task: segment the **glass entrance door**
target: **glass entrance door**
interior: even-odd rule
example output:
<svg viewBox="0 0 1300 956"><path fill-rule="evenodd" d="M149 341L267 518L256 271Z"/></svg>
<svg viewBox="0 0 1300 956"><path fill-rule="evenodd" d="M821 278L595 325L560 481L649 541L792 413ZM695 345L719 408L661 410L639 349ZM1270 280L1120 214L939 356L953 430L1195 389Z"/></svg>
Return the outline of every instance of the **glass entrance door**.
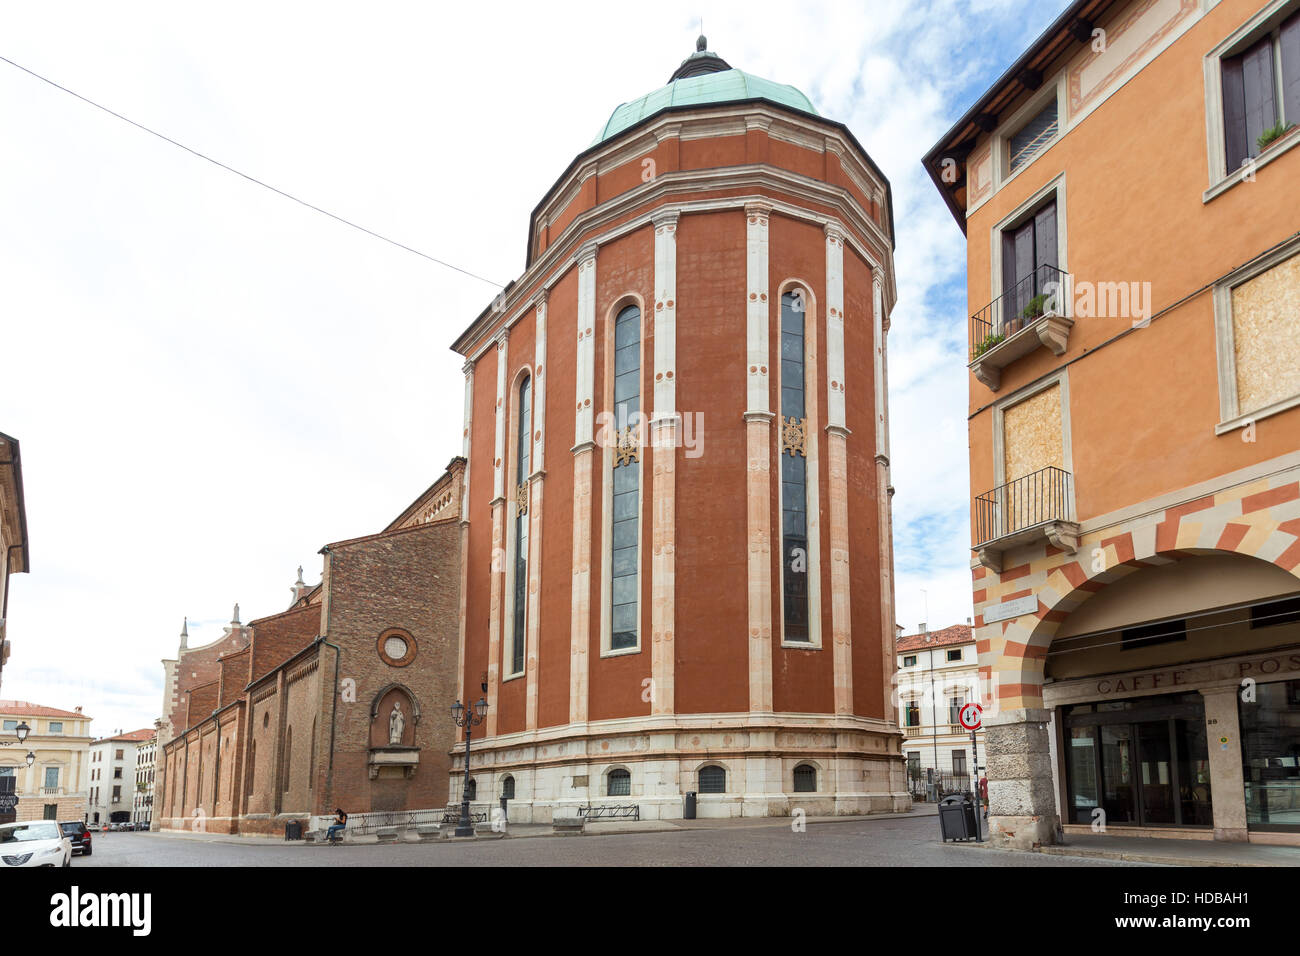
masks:
<svg viewBox="0 0 1300 956"><path fill-rule="evenodd" d="M1198 693L1070 706L1061 711L1070 744L1066 768L1073 823L1092 823L1097 808L1102 808L1105 824L1159 826L1212 826L1212 809L1203 700Z"/></svg>
<svg viewBox="0 0 1300 956"><path fill-rule="evenodd" d="M1174 802L1175 785L1169 721L1146 722L1136 725L1139 756L1140 791L1141 799L1141 822L1148 824L1172 824L1176 823Z"/></svg>

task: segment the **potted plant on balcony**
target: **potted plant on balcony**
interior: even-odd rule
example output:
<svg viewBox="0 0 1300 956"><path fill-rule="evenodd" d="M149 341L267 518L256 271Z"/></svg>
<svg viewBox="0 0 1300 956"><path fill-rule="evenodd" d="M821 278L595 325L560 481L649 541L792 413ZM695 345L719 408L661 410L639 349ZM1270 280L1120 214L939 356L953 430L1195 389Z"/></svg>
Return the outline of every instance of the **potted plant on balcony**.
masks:
<svg viewBox="0 0 1300 956"><path fill-rule="evenodd" d="M1027 305L1021 312L1020 317L1027 323L1043 316L1046 311L1046 304L1051 297L1049 295L1040 293L1032 298Z"/></svg>
<svg viewBox="0 0 1300 956"><path fill-rule="evenodd" d="M984 354L1000 343L1005 340L1005 335L990 332L986 337L974 346L972 352L972 360L977 359Z"/></svg>
<svg viewBox="0 0 1300 956"><path fill-rule="evenodd" d="M1275 142L1283 137L1296 127L1294 123L1287 124L1279 123L1274 126L1264 131L1257 139L1257 147L1261 153Z"/></svg>

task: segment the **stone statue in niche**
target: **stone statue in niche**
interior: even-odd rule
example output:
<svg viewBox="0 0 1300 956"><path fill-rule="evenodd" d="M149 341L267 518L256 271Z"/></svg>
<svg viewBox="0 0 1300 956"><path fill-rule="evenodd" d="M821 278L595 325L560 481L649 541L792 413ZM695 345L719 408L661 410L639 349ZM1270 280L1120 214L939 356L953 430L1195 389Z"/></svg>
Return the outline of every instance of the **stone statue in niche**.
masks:
<svg viewBox="0 0 1300 956"><path fill-rule="evenodd" d="M390 745L401 745L405 726L405 717L401 709L400 701L395 701L390 715L389 726L389 739Z"/></svg>

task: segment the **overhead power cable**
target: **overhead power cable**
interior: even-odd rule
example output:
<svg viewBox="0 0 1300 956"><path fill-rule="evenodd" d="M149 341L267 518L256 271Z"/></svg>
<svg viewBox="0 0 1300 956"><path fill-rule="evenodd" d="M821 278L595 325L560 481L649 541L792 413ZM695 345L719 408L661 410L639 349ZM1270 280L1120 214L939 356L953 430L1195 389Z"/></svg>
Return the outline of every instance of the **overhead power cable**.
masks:
<svg viewBox="0 0 1300 956"><path fill-rule="evenodd" d="M307 208L366 234L449 269L501 289L504 285L423 252L313 204L192 148L160 132L133 120L50 79L28 68L0 55L0 60L85 103L218 167Z"/></svg>

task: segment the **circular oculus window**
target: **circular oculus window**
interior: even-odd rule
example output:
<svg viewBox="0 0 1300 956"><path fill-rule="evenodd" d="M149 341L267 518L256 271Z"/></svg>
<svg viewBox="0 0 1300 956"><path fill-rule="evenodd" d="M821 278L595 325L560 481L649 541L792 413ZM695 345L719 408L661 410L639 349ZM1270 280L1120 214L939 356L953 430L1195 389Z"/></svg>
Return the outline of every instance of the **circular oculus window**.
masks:
<svg viewBox="0 0 1300 956"><path fill-rule="evenodd" d="M407 666L414 658L417 648L414 638L408 633L401 630L396 629L387 631L380 635L377 647L379 655L383 661L391 666Z"/></svg>

